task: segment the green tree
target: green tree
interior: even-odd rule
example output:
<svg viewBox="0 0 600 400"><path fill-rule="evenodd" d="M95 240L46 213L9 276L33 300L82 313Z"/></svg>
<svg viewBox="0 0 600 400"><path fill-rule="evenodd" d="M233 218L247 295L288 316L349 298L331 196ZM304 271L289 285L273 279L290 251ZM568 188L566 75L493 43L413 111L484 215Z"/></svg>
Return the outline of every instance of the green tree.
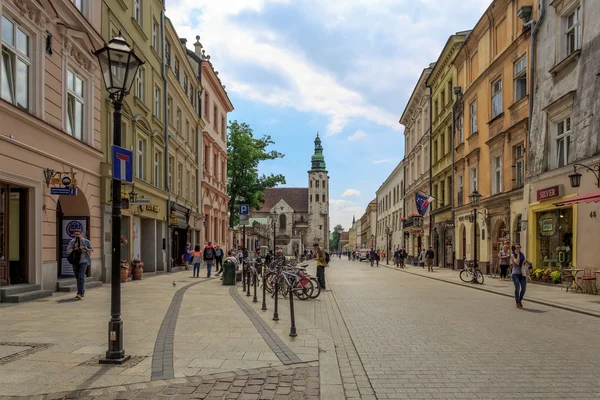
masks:
<svg viewBox="0 0 600 400"><path fill-rule="evenodd" d="M330 251L337 251L340 240L341 234L343 231L343 227L339 224L334 227L334 228L332 236L332 240L330 242Z"/></svg>
<svg viewBox="0 0 600 400"><path fill-rule="evenodd" d="M251 209L259 209L264 201L264 190L287 182L282 174L259 175L258 166L261 161L283 158L285 155L274 150L270 150L266 148L275 143L268 134L260 138L255 138L251 127L247 124L234 121L229 124L228 135L227 188L230 199L228 204L229 212L229 225L232 229L239 220L239 204L248 204Z"/></svg>

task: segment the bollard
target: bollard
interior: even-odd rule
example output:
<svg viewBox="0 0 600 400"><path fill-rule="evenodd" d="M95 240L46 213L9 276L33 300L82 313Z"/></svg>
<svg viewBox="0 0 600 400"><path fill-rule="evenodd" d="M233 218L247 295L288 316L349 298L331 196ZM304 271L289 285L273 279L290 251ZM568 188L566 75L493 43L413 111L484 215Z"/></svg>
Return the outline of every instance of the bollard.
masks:
<svg viewBox="0 0 600 400"><path fill-rule="evenodd" d="M293 337L297 336L295 323L294 306L293 298L294 298L293 288L291 286L289 291L290 303L290 309L291 323L289 336Z"/></svg>
<svg viewBox="0 0 600 400"><path fill-rule="evenodd" d="M265 268L264 265L262 269L263 275L263 280L262 278L263 284L263 295L262 306L261 310L264 311L268 310L267 309L266 300L266 279Z"/></svg>
<svg viewBox="0 0 600 400"><path fill-rule="evenodd" d="M257 276L255 272L253 275L253 284L254 288L253 299L253 303L257 303L258 302L257 297Z"/></svg>
<svg viewBox="0 0 600 400"><path fill-rule="evenodd" d="M278 321L279 320L278 313L278 289L279 291L278 282L278 276L275 277L274 296L275 294L274 303L274 310L273 319L274 321Z"/></svg>
<svg viewBox="0 0 600 400"><path fill-rule="evenodd" d="M251 296L250 289L251 285L250 280L250 276L251 272L249 267L247 270L247 275L246 279L247 283L246 288L247 286L247 291L246 296L249 297Z"/></svg>
<svg viewBox="0 0 600 400"><path fill-rule="evenodd" d="M243 290L245 293L246 289L246 284L245 277L246 271L245 266L242 260L242 278Z"/></svg>

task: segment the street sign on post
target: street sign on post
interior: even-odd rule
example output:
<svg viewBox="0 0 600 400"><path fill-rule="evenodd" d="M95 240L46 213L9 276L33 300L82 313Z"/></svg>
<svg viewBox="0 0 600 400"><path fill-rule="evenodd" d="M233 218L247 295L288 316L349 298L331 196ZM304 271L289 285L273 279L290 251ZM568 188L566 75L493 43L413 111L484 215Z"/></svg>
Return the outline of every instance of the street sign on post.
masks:
<svg viewBox="0 0 600 400"><path fill-rule="evenodd" d="M249 213L249 205L247 204L240 204L240 215L248 215Z"/></svg>
<svg viewBox="0 0 600 400"><path fill-rule="evenodd" d="M113 172L113 178L122 181L130 183L134 182L133 181L133 152L131 151L115 145L113 145L113 162L112 166Z"/></svg>
<svg viewBox="0 0 600 400"><path fill-rule="evenodd" d="M245 215L240 215L239 221L240 225L244 225L242 226L248 225L249 221L249 218L247 214Z"/></svg>

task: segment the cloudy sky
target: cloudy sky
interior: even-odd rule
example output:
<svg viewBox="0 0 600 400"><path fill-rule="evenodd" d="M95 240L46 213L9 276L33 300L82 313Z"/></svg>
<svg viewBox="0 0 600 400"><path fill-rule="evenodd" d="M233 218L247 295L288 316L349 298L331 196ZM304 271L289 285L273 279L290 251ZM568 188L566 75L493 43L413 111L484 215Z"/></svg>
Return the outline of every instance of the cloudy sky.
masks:
<svg viewBox="0 0 600 400"><path fill-rule="evenodd" d="M284 159L263 163L262 172L284 173L289 187L306 187L316 132L321 133L326 161L330 176L330 209L332 226L339 223L347 230L354 214L359 218L383 181L404 156L404 143L399 119L422 69L435 60L449 36L458 31L471 29L492 0L166 0L167 15L173 22L180 37L186 37L191 48L197 34L226 86L235 109L228 119L248 122L258 135L270 134L276 142L275 148L286 155Z"/></svg>

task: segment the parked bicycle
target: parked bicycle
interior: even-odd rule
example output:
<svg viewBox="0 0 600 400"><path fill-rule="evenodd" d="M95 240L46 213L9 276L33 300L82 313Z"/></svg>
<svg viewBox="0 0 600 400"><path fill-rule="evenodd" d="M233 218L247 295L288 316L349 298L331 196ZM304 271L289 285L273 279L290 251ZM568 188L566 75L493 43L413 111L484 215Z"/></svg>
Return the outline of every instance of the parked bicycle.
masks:
<svg viewBox="0 0 600 400"><path fill-rule="evenodd" d="M462 281L468 283L473 283L484 284L484 276L478 266L475 266L475 262L471 261L466 263L464 269L460 272L459 276Z"/></svg>
<svg viewBox="0 0 600 400"><path fill-rule="evenodd" d="M265 270L266 275L265 278L266 291L273 294L275 289L275 283L277 280L277 285L280 292L285 298L291 286L295 296L302 300L306 300L310 298L315 299L320 295L321 289L316 278L310 276L306 270L306 264L299 265L294 261L290 261L288 265L283 266L281 260L273 262L271 266Z"/></svg>

